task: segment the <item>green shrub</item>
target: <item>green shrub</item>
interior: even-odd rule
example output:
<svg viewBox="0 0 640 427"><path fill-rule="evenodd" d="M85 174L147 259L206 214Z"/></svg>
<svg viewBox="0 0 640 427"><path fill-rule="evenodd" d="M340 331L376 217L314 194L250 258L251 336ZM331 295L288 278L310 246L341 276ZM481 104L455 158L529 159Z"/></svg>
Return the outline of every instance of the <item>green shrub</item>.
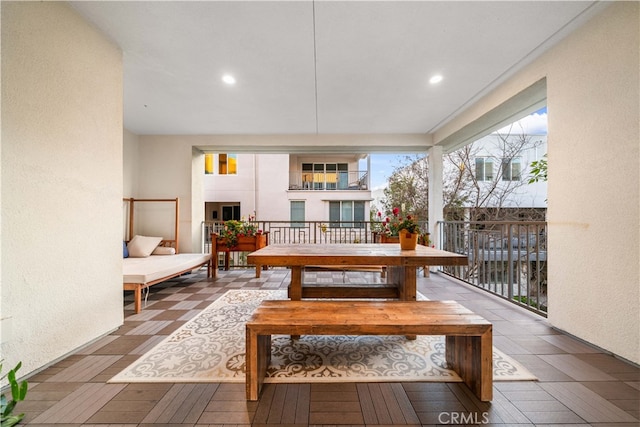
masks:
<svg viewBox="0 0 640 427"><path fill-rule="evenodd" d="M12 399L9 401L4 393L0 397L0 427L10 427L20 422L25 414L13 415L13 410L18 402L24 400L27 393L28 384L26 380L19 383L16 379L16 373L22 365L20 361L16 366L16 367L9 371L7 375L2 377L2 381L6 377L8 380L11 391L11 395ZM0 374L2 370L2 365L0 362Z"/></svg>

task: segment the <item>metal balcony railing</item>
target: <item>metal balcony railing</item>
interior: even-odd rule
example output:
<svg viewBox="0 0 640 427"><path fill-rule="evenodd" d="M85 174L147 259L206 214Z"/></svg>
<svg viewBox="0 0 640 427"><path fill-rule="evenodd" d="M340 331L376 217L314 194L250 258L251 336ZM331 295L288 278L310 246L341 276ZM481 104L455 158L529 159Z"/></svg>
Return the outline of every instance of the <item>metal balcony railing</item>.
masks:
<svg viewBox="0 0 640 427"><path fill-rule="evenodd" d="M322 191L327 190L368 190L368 184L368 171L344 171L328 172L289 172L289 190L318 190Z"/></svg>
<svg viewBox="0 0 640 427"><path fill-rule="evenodd" d="M313 221L255 221L259 229L268 234L268 244L297 244L304 243L317 244L340 243L372 243L374 237L370 221L335 221L331 222ZM211 249L211 232L219 233L223 227L223 222L202 222L202 231L203 251L207 254ZM230 252L230 266L237 267L248 267L246 260L246 253L240 252ZM224 261L222 257L218 262L218 266L223 265Z"/></svg>
<svg viewBox="0 0 640 427"><path fill-rule="evenodd" d="M443 272L545 316L547 311L547 222L514 222L492 221L473 222L459 221L438 222L440 247L444 250L468 255L469 262L467 266L441 267Z"/></svg>
<svg viewBox="0 0 640 427"><path fill-rule="evenodd" d="M547 310L547 222L516 222L486 221L480 222L448 221L438 223L440 249L467 255L470 262L465 266L439 267L440 271L544 316ZM371 221L349 221L331 222L309 221L300 222L282 221L256 221L260 229L269 233L269 244L295 244L304 243L317 244L340 243L373 243L374 235ZM210 236L211 232L219 232L223 226L223 222L202 222L203 251L210 252L211 245ZM232 252L230 262L232 267L247 267L246 253ZM426 232L428 224L422 224L422 230Z"/></svg>

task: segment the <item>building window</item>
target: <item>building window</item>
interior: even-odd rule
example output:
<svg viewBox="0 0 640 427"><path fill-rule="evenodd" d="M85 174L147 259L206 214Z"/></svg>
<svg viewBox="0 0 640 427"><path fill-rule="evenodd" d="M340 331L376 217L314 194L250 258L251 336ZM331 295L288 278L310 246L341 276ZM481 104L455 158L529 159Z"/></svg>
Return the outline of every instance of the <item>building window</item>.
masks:
<svg viewBox="0 0 640 427"><path fill-rule="evenodd" d="M216 155L207 153L205 156L205 174L212 174L216 173L220 175L237 175L237 154L226 154L222 153ZM214 172L215 156L217 156L217 171Z"/></svg>
<svg viewBox="0 0 640 427"><path fill-rule="evenodd" d="M205 154L205 174L212 174L214 173L213 169L214 155L212 154Z"/></svg>
<svg viewBox="0 0 640 427"><path fill-rule="evenodd" d="M305 215L305 201L290 201L290 215L291 227L298 228L304 227Z"/></svg>
<svg viewBox="0 0 640 427"><path fill-rule="evenodd" d="M478 181L493 181L493 159L486 157L478 157L475 159L476 179Z"/></svg>
<svg viewBox="0 0 640 427"><path fill-rule="evenodd" d="M237 175L237 154L222 154L222 153L218 155L218 174L223 175Z"/></svg>
<svg viewBox="0 0 640 427"><path fill-rule="evenodd" d="M362 228L364 227L365 215L365 201L331 201L329 204L329 218L331 227Z"/></svg>
<svg viewBox="0 0 640 427"><path fill-rule="evenodd" d="M239 220L241 219L240 214L240 206L238 205L232 205L228 206L222 206L222 220L224 221L235 220Z"/></svg>
<svg viewBox="0 0 640 427"><path fill-rule="evenodd" d="M304 189L325 190L348 189L348 163L302 163L302 181Z"/></svg>
<svg viewBox="0 0 640 427"><path fill-rule="evenodd" d="M521 162L520 158L516 158L510 159L503 159L502 164L502 181L521 181Z"/></svg>
<svg viewBox="0 0 640 427"><path fill-rule="evenodd" d="M313 190L320 190L324 189L325 176L324 172L325 164L313 164Z"/></svg>

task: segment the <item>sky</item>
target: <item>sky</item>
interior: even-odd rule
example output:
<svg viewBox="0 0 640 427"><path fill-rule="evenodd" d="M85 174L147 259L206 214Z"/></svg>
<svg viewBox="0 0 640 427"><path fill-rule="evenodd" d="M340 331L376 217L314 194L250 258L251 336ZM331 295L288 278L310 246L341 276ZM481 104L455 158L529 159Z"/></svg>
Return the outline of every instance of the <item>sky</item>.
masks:
<svg viewBox="0 0 640 427"><path fill-rule="evenodd" d="M402 162L407 154L396 154L387 153L383 154L371 154L371 183L372 191L385 187L388 179L393 172ZM547 135L547 106L530 115L516 122L512 129L512 133L517 133L538 134ZM509 125L497 131L499 133L505 133L509 132ZM367 168L365 163L364 169Z"/></svg>

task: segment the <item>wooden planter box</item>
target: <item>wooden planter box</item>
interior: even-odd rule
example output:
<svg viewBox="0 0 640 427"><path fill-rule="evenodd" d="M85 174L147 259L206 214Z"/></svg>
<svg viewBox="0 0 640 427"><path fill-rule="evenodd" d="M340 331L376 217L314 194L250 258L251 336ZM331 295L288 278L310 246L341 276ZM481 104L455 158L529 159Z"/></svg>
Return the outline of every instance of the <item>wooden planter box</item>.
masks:
<svg viewBox="0 0 640 427"><path fill-rule="evenodd" d="M229 256L230 252L253 252L268 245L268 233L258 235L249 237L239 237L236 245L228 248L226 239L220 237L215 233L211 233L211 252L213 263L213 277L217 277L217 265L218 253L223 252L225 253L225 270L229 270ZM266 270L267 266L256 265L256 277L259 278L261 267Z"/></svg>
<svg viewBox="0 0 640 427"><path fill-rule="evenodd" d="M388 236L384 234L380 234L382 235L379 235L380 239L380 243L399 243L399 236Z"/></svg>

